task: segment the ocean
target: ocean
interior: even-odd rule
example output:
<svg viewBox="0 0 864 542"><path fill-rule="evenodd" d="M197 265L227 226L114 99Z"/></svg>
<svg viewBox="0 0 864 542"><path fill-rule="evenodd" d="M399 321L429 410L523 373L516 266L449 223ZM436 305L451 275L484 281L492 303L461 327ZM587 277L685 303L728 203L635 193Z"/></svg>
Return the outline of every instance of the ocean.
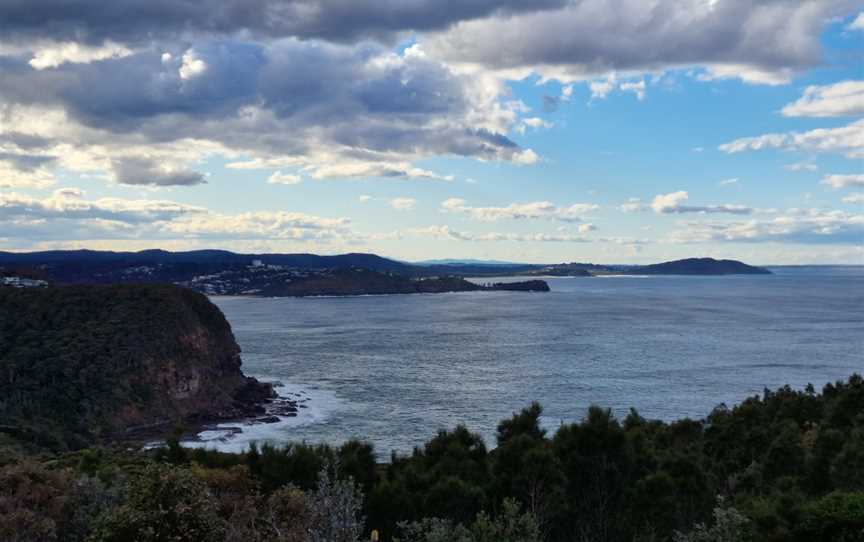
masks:
<svg viewBox="0 0 864 542"><path fill-rule="evenodd" d="M730 406L752 395L787 384L799 389L811 382L817 387L864 370L864 266L773 267L774 275L548 278L550 293L496 292L320 298L212 298L228 319L241 346L244 372L261 379L281 381L280 394L301 400L300 415L272 424L225 424L211 429L186 444L239 452L252 441L279 443L294 441L339 443L353 437L371 442L383 460L394 450L406 454L432 437L437 430L463 424L493 445L497 423L536 400L544 407L543 424L552 431L562 423L580 420L590 405L609 407L621 418L632 408L651 419L702 418L722 402Z"/></svg>

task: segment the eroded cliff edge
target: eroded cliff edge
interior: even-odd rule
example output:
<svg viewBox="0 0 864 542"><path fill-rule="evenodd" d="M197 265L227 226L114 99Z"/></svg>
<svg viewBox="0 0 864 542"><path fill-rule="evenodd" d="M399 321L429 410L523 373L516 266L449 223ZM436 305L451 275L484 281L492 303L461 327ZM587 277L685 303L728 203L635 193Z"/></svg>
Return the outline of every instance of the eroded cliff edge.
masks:
<svg viewBox="0 0 864 542"><path fill-rule="evenodd" d="M242 374L239 347L222 312L203 295L174 285L139 285L81 286L33 289L0 288L0 434L47 448L75 448L97 442L114 440L145 430L169 430L175 425L241 418L263 412L262 404L274 396L272 387Z"/></svg>

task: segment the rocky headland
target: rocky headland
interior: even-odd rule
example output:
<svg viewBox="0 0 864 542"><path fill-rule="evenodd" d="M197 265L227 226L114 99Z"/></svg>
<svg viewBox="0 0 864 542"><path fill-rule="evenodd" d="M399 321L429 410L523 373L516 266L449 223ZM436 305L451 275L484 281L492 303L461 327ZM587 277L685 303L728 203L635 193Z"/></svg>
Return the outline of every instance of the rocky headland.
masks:
<svg viewBox="0 0 864 542"><path fill-rule="evenodd" d="M220 310L203 295L184 288L166 285L59 286L34 289L0 288L0 438L13 438L51 449L73 449L96 442L105 442L172 430L177 425L193 426L213 422L268 415L268 405L278 398L272 386L242 374L240 350L229 325Z"/></svg>

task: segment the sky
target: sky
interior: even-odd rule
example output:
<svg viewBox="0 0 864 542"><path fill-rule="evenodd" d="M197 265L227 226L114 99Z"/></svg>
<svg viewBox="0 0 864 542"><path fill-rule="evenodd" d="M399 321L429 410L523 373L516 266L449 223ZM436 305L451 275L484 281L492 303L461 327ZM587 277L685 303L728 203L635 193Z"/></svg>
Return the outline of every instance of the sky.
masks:
<svg viewBox="0 0 864 542"><path fill-rule="evenodd" d="M864 13L858 0L209 0L79 0L0 0L0 250L23 251L71 248L119 250L219 248L243 252L373 253L409 261L454 257L540 263L574 262L647 263L694 256L733 258L755 264L864 263Z"/></svg>

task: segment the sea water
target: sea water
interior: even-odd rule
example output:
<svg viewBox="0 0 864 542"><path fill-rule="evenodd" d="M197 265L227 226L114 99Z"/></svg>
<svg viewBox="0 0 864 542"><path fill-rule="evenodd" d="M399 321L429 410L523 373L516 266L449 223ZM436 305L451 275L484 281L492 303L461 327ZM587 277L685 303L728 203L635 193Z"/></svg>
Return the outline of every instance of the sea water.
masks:
<svg viewBox="0 0 864 542"><path fill-rule="evenodd" d="M272 424L222 424L189 444L239 452L252 441L282 443L293 441L340 443L353 436L373 443L380 458L387 458L391 450L407 452L431 438L437 430L465 424L493 446L497 422L537 400L544 408L543 424L551 430L560 424L579 420L591 404L608 407L621 417L634 407L644 417L671 420L685 417L702 418L722 402L730 406L752 395L787 384L799 389L811 382L817 387L864 370L864 267L773 267L774 275L549 278L550 293L492 292L328 298L213 298L228 319L243 351L243 371L258 378L282 381L281 395L307 398L297 417Z"/></svg>

